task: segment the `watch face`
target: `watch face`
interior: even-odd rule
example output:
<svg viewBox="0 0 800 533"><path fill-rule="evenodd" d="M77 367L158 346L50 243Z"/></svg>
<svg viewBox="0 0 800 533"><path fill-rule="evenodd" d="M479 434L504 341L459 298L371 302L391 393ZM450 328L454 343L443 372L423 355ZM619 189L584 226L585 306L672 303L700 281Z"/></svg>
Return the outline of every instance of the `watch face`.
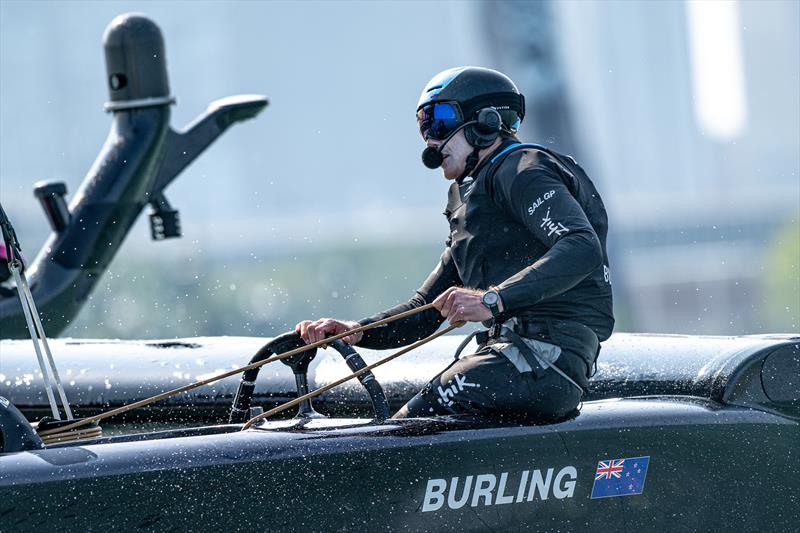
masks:
<svg viewBox="0 0 800 533"><path fill-rule="evenodd" d="M491 291L487 292L483 295L483 302L487 305L496 305L498 301L499 298L496 292Z"/></svg>

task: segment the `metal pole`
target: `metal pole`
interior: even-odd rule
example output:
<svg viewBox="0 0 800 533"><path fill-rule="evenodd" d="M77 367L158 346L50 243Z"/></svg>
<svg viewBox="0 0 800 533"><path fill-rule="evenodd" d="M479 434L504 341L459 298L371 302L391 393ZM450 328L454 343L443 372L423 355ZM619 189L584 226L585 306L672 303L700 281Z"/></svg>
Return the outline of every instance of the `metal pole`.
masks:
<svg viewBox="0 0 800 533"><path fill-rule="evenodd" d="M31 313L46 355L54 378L57 390L68 420L73 420L73 416L53 357L48 344L45 332L26 279L24 275L19 275L22 285L21 286L30 305ZM20 286L20 280L17 279L18 289Z"/></svg>
<svg viewBox="0 0 800 533"><path fill-rule="evenodd" d="M38 337L31 315L31 310L27 300L27 296L22 289L23 285L19 261L15 258L10 261L9 265L18 287L18 293L23 309L28 329L31 336L45 384L46 393L55 419L61 421L61 417L54 396L48 370L45 364L38 341Z"/></svg>

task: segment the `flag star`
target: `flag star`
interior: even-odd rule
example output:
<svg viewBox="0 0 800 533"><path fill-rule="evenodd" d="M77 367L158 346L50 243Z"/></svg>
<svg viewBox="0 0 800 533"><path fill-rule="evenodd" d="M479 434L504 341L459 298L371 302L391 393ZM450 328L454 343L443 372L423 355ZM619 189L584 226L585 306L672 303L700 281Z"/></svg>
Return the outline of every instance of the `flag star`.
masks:
<svg viewBox="0 0 800 533"><path fill-rule="evenodd" d="M630 472L626 472L626 477L630 477Z"/></svg>
<svg viewBox="0 0 800 533"><path fill-rule="evenodd" d="M640 474L641 473L641 469L638 469L637 472L638 473Z"/></svg>
<svg viewBox="0 0 800 533"><path fill-rule="evenodd" d="M632 490L633 488L633 484L629 484L628 487L629 490Z"/></svg>
<svg viewBox="0 0 800 533"><path fill-rule="evenodd" d="M634 463L633 467L636 468L638 467L638 463Z"/></svg>

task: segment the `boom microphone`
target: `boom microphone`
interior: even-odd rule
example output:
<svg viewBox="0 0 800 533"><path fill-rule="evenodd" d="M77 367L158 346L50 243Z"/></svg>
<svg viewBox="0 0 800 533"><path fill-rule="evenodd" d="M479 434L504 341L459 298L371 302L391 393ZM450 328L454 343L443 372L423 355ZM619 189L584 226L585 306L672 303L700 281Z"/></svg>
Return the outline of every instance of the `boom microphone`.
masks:
<svg viewBox="0 0 800 533"><path fill-rule="evenodd" d="M442 151L444 147L458 131L469 125L478 122L473 120L465 123L458 127L445 138L444 142L437 147L429 146L424 149L421 156L423 164L430 169L435 169L441 166L444 158L442 154Z"/></svg>
<svg viewBox="0 0 800 533"><path fill-rule="evenodd" d="M441 146L438 148L431 146L426 147L423 151L421 156L423 164L430 169L435 169L441 167L443 160L443 156L441 152Z"/></svg>

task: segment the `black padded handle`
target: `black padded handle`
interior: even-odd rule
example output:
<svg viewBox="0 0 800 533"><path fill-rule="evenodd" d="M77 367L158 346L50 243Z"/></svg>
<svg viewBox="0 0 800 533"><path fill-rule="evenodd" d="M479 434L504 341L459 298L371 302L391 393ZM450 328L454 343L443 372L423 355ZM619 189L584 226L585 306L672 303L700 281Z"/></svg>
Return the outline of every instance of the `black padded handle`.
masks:
<svg viewBox="0 0 800 533"><path fill-rule="evenodd" d="M390 411L387 399L382 387L377 381L371 371L367 371L357 377L367 391L371 399L377 420L384 420L390 417ZM351 371L355 372L367 366L363 359L352 346L340 340L332 341L331 346L341 354Z"/></svg>
<svg viewBox="0 0 800 533"><path fill-rule="evenodd" d="M261 366L244 372L231 408L229 419L229 423L242 423L246 421L249 413L256 380ZM250 360L250 364L261 361L275 355L304 346L305 342L298 333L292 331L283 334L273 339L262 347ZM296 374L300 372L305 373L310 362L316 354L316 349L311 349L281 361L293 368Z"/></svg>

